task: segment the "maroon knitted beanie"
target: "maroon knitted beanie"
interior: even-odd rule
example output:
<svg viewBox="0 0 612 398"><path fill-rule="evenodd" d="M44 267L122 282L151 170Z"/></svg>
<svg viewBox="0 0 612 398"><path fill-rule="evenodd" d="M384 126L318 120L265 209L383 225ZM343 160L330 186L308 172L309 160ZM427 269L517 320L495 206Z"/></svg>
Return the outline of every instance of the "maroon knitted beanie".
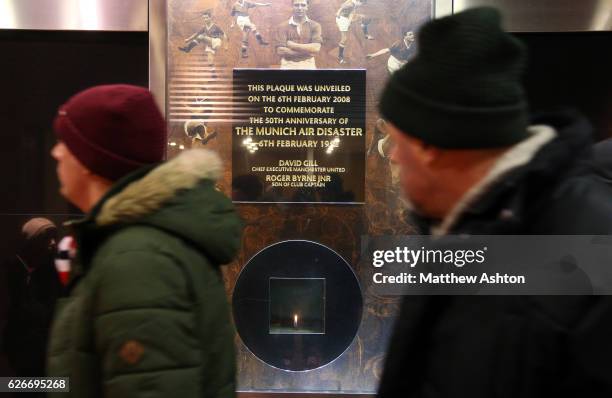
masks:
<svg viewBox="0 0 612 398"><path fill-rule="evenodd" d="M148 89L130 85L102 85L87 89L75 95L59 108L53 127L57 138L64 143L76 158L93 173L114 181L143 166L157 163L163 160L166 144L166 124Z"/></svg>

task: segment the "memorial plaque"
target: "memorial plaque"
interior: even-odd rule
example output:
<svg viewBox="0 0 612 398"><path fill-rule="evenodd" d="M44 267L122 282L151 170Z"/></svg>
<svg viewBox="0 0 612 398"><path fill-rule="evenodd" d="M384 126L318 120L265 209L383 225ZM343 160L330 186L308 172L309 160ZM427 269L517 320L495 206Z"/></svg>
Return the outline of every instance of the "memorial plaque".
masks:
<svg viewBox="0 0 612 398"><path fill-rule="evenodd" d="M234 122L232 136L233 201L242 202L364 203L365 163L365 70L279 70L235 69L234 74L234 114L242 116Z"/></svg>

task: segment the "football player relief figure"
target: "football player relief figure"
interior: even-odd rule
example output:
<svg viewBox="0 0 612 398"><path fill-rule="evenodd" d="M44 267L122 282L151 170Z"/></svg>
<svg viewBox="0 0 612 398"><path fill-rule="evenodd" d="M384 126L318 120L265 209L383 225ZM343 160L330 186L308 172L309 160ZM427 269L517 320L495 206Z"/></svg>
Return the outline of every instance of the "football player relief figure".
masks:
<svg viewBox="0 0 612 398"><path fill-rule="evenodd" d="M210 67L214 64L214 57L217 51L221 46L223 41L225 44L225 51L228 47L228 38L224 31L214 22L212 15L212 10L206 10L201 15L203 27L185 40L185 45L179 47L179 50L188 53L195 47L201 44L206 48L204 50L207 56L207 61Z"/></svg>
<svg viewBox="0 0 612 398"><path fill-rule="evenodd" d="M410 58L414 55L415 51L414 40L415 42L414 33L410 30L405 30L402 39L398 40L391 46L387 48L384 48L378 51L367 55L366 58L369 60L384 54L390 53L387 63L387 69L390 75L392 74L408 62Z"/></svg>
<svg viewBox="0 0 612 398"><path fill-rule="evenodd" d="M293 10L292 15L289 20L282 23L277 27L276 36L276 52L281 58L280 69L316 69L315 56L320 51L322 39L321 30L321 25L317 22L309 18L307 14L310 0L291 0Z"/></svg>
<svg viewBox="0 0 612 398"><path fill-rule="evenodd" d="M338 44L339 49L338 56L338 62L341 64L347 63L344 57L344 53L348 38L348 32L353 21L357 20L361 20L361 27L365 37L367 40L371 40L375 39L369 34L369 26L371 19L363 15L356 12L359 7L365 4L366 0L346 0L340 7L336 13L336 24L341 34L340 42Z"/></svg>
<svg viewBox="0 0 612 398"><path fill-rule="evenodd" d="M260 7L266 7L271 5L271 3L261 3L245 0L238 0L232 7L231 15L236 17L235 24L242 30L242 35L241 56L244 58L248 58L249 35L252 31L260 45L265 46L270 43L266 42L258 31L256 25L250 20L249 11L251 8Z"/></svg>
<svg viewBox="0 0 612 398"><path fill-rule="evenodd" d="M208 98L199 95L187 108L192 114L189 118L190 120L185 121L183 125L185 136L184 144L187 148L191 148L195 145L204 146L217 137L217 132L209 128L207 119L210 117L202 113L206 113L206 105L210 106L208 103Z"/></svg>

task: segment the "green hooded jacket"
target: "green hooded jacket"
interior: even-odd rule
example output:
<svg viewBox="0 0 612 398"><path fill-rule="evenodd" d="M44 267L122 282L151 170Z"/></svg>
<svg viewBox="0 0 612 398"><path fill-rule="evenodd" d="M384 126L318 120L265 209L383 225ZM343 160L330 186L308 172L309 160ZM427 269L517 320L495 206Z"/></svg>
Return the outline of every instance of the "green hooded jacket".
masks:
<svg viewBox="0 0 612 398"><path fill-rule="evenodd" d="M79 257L71 272L77 280L70 297L60 303L53 322L48 355L48 376L70 377L70 394L62 393L56 396L91 398L98 397L127 398L148 397L233 397L235 389L234 332L219 264L229 263L237 252L240 242L241 223L230 200L215 189L214 182L222 172L221 162L214 153L204 150L190 150L156 168L142 169L117 182L84 220L74 223Z"/></svg>

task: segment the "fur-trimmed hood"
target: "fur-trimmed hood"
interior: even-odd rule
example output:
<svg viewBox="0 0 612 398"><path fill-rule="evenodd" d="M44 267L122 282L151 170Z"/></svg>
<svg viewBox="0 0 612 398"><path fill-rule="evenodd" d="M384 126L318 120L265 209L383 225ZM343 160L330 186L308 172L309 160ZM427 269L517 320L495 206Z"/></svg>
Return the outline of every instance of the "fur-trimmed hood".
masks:
<svg viewBox="0 0 612 398"><path fill-rule="evenodd" d="M107 200L105 202L96 218L96 223L101 226L105 226L137 219L160 210L166 202L182 191L192 189L202 180L217 180L220 176L222 169L221 161L215 153L207 150L191 150L182 153L177 157L154 169L142 178L127 185L118 193Z"/></svg>
<svg viewBox="0 0 612 398"><path fill-rule="evenodd" d="M206 149L196 149L183 152L178 156L156 167L142 169L117 182L84 221L88 229L103 233L130 224L146 225L153 226L177 236L197 246L218 263L222 264L231 261L239 246L240 240L241 223L230 200L222 193L215 189L215 181L220 177L223 170L222 163L217 154Z"/></svg>

